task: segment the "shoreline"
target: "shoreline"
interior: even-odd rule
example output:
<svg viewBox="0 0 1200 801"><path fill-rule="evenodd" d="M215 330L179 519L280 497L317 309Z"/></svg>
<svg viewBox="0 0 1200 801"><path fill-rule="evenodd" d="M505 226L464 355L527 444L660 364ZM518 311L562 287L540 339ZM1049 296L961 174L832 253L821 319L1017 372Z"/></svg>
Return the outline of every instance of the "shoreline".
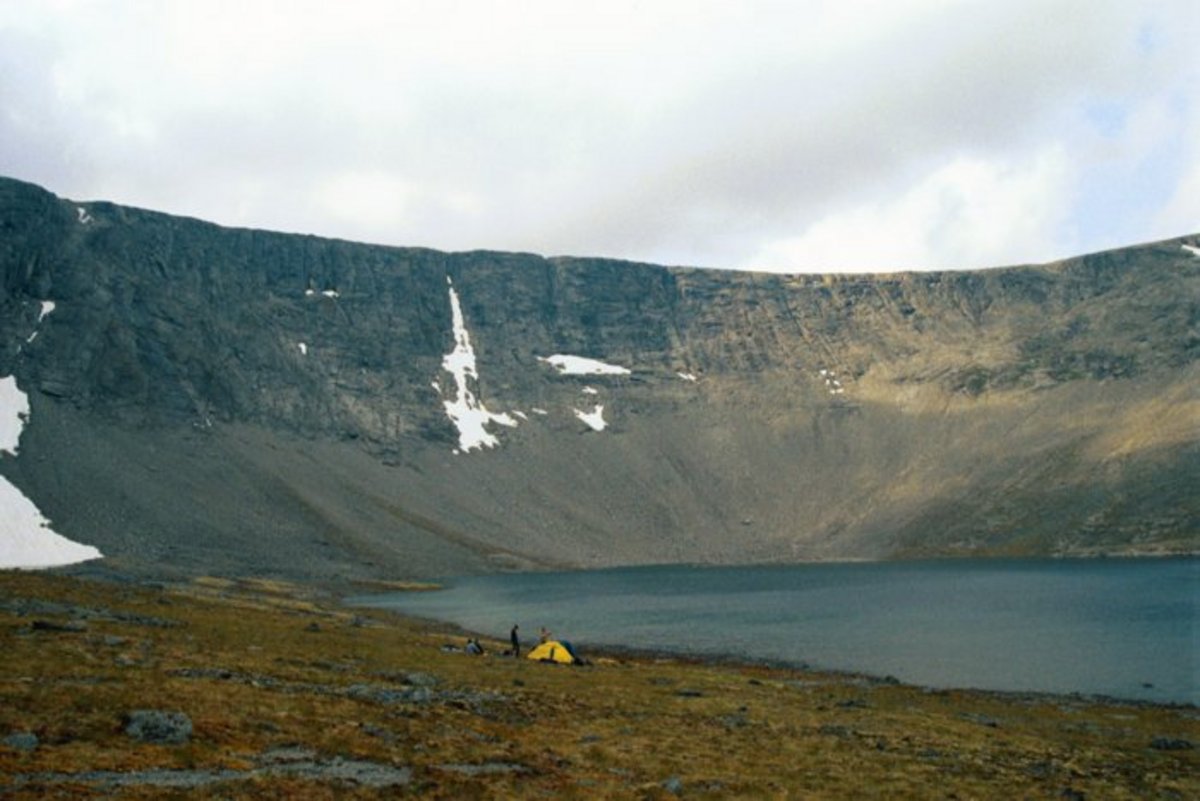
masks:
<svg viewBox="0 0 1200 801"><path fill-rule="evenodd" d="M699 647L690 647L685 644L664 646L654 645L629 645L611 640L590 641L585 636L565 636L586 655L591 653L612 655L618 657L642 657L650 659L662 659L667 658L711 665L764 667L842 676L849 680L857 680L879 684L900 683L932 693L941 692L974 692L1019 699L1046 698L1101 701L1136 706L1193 709L1200 707L1200 698L1195 697L1197 686L1188 684L1185 677L1181 684L1179 662L1163 663L1175 665L1175 672L1164 676L1162 671L1155 671L1152 665L1128 662L1126 674L1114 677L1119 681L1093 682L1097 689L1072 689L1069 681L1076 673L1063 671L1050 674L1050 678L1059 680L1042 682L1043 688L1036 687L1037 681L1028 682L1032 672L1016 670L1011 676L1013 685L1031 684L1035 686L1003 686L1007 676L981 673L985 678L992 678L997 686L972 684L967 681L956 683L923 682L909 678L899 679L887 670L856 667L850 659L841 660L845 666L838 667L823 665L808 655L787 653L789 649L781 649L788 655L780 656L761 656L737 651L705 650L704 645L722 644L720 640L698 643ZM508 631L506 625L496 632L422 614L405 609L401 603L393 605L387 599L403 599L408 593L373 593L369 594L346 594L338 598L342 603L351 607L383 609L424 621L430 625L454 627L462 631L464 637L472 636L489 640L500 644L501 649L508 647L507 639L502 632ZM1032 566L1029 574L1043 581L1040 566L1052 567L1064 561L1057 557L1014 557L1003 559L974 560L980 572L1015 564ZM680 568L685 570L728 569L725 565L641 565L631 568L608 568L603 570L553 571L559 577L571 577L577 575L591 575L612 571L670 570ZM576 609L574 629L591 629L593 636L614 637L621 632L611 625L596 627L586 613L580 613ZM1135 557L1148 565L1161 563L1165 558L1187 566L1198 562L1192 555L1172 555L1167 556ZM443 591L453 590L459 581L470 581L481 577L473 576L443 577L438 579ZM548 603L569 603L559 596L561 582L556 578L546 585L550 592ZM485 582L484 589L465 596L485 605L494 597L501 598L503 594L488 595ZM1167 568L1167 574L1174 580L1190 576L1193 572L1190 567L1176 568ZM514 601L512 605L516 620L529 619L528 609L522 607L522 601ZM840 563L849 568L864 566L888 567L896 562L888 562ZM1082 565L1094 565L1105 560L1095 557L1070 558ZM800 565L745 565L734 568L794 568ZM1109 574L1104 568L1094 568L1080 575L1105 577ZM690 592L689 578L680 581L678 592ZM920 675L921 670L910 663L906 672L911 675ZM461 602L456 609L443 610L445 614L451 615L466 609ZM925 564L940 566L949 560L920 560ZM608 592L614 586L621 587L625 584L598 584ZM876 660L890 666L898 664L897 660ZM665 631L658 636L670 637L671 631ZM859 642L854 654L860 652L863 642ZM1119 687L1127 692L1114 691L1111 687ZM1177 656L1178 642L1172 640ZM969 674L970 670L959 670L962 675ZM1152 572L1150 576L1160 576L1161 572ZM550 626L557 630L563 623ZM488 620L485 624L496 624L495 620ZM687 631L679 635L686 640ZM1166 690L1155 687L1159 682ZM1178 632L1172 627L1172 637ZM484 620L477 617L476 625ZM1136 672L1127 669L1136 666ZM569 608L564 614L572 614ZM1056 683L1058 687L1046 687ZM899 564L914 564L906 561ZM670 576L662 581L671 581ZM514 575L519 580L521 574ZM1140 577L1141 573L1131 574ZM1113 662L1108 664L1127 664Z"/></svg>
<svg viewBox="0 0 1200 801"><path fill-rule="evenodd" d="M955 694L984 697L1012 703L1071 703L1098 704L1120 707L1200 712L1200 704L1187 701L1161 701L1075 691L1002 690L971 686L940 687L905 681L890 675L880 675L862 671L827 668L803 662L729 654L597 644L571 639L571 644L587 660L635 661L647 664L668 662L714 669L718 668L778 671L832 679L848 686L878 687L895 686L918 691L933 696ZM411 614L391 608L345 605L347 609L367 608L388 613L406 621L425 627L430 632L467 639L475 638L491 648L484 654L490 658L513 658L503 653L509 644L503 638L484 632L476 631L452 622ZM537 644L522 642L522 648L526 653Z"/></svg>
<svg viewBox="0 0 1200 801"><path fill-rule="evenodd" d="M152 797L185 789L205 797L374 798L666 798L793 797L839 799L870 797L1200 797L1200 718L1195 709L1067 695L1013 694L974 690L930 690L872 677L727 656L692 655L649 649L585 648L593 666L577 668L494 655L508 642L482 634L488 657L443 649L475 635L463 626L386 609L347 605L328 590L264 579L118 583L47 574L0 571L0 791L20 800L47 797ZM135 730L131 721L148 717L162 725Z"/></svg>
<svg viewBox="0 0 1200 801"><path fill-rule="evenodd" d="M438 593L449 591L457 578L474 578L476 574L419 579L360 579L338 584L267 577L218 578L214 577L149 577L127 572L97 561L47 568L4 568L0 571L61 576L68 579L153 588L188 587L197 582L214 581L232 587L240 585L247 589L279 583L315 596L323 596L345 609L369 609L386 612L408 621L428 626L430 631L477 638L506 647L508 641L501 636L471 629L450 621L409 613L393 607L351 603L352 599L391 595ZM968 685L940 686L902 680L894 676L856 669L824 667L806 661L692 650L600 644L588 644L586 640L569 640L588 654L619 659L668 660L709 667L758 668L836 677L848 682L861 682L877 686L900 685L931 694L956 692L1025 702L1038 700L1067 701L1177 710L1200 710L1200 701L1147 699L1080 691L998 689ZM485 575L566 574L677 567L707 569L844 565L876 565L956 562L970 559L985 563L1082 561L1086 562L1133 559L1156 561L1165 559L1200 560L1200 551L1186 553L1055 555L1001 557L921 557L913 559L812 561L795 563L700 564L676 563L564 570L499 572ZM362 593L367 588L384 590Z"/></svg>

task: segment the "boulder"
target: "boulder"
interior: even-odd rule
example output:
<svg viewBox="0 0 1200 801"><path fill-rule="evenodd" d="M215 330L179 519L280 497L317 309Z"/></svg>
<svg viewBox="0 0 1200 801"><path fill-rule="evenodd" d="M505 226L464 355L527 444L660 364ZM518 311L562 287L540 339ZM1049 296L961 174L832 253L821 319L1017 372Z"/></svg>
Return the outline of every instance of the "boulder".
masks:
<svg viewBox="0 0 1200 801"><path fill-rule="evenodd" d="M125 733L133 739L139 742L155 744L181 744L188 741L193 732L193 726L189 717L181 712L154 710L135 710L125 716Z"/></svg>

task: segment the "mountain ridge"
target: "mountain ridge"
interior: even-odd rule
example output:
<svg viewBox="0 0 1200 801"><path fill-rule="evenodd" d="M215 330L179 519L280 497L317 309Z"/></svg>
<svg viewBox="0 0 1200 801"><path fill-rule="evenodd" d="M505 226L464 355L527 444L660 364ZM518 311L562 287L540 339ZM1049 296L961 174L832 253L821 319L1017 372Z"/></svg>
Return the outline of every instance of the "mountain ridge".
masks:
<svg viewBox="0 0 1200 801"><path fill-rule="evenodd" d="M0 471L36 501L61 533L100 546L112 564L135 571L262 573L304 577L445 575L457 572L678 561L719 562L928 556L1195 552L1200 536L1200 513L1190 488L1200 484L1200 262L1196 235L1039 265L968 272L778 275L485 251L450 253L240 229L105 203L64 201L33 185L0 178L0 375L15 375L33 407L18 457L0 459ZM452 401L480 419L499 444L461 453L464 441L446 410ZM585 357L627 369L628 374L570 375L545 361L556 353ZM452 304L457 301L472 363L461 382L445 367L458 342Z"/></svg>

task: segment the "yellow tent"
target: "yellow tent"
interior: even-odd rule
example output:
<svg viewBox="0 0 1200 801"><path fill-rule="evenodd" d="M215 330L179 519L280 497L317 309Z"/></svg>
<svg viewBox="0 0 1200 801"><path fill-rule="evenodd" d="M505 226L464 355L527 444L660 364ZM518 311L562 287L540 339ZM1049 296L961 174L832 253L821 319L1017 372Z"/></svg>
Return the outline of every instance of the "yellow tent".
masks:
<svg viewBox="0 0 1200 801"><path fill-rule="evenodd" d="M549 640L540 644L528 653L527 658L538 661L547 661L568 664L574 664L576 660L569 646L554 640Z"/></svg>

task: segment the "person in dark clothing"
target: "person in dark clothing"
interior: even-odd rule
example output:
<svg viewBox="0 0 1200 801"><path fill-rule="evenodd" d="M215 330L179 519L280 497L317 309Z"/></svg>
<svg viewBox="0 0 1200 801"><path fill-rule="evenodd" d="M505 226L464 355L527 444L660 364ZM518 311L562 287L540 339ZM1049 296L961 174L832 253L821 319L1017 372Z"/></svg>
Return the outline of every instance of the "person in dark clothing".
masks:
<svg viewBox="0 0 1200 801"><path fill-rule="evenodd" d="M514 656L519 657L520 655L520 642L518 632L519 626L515 623L510 632L510 639Z"/></svg>

